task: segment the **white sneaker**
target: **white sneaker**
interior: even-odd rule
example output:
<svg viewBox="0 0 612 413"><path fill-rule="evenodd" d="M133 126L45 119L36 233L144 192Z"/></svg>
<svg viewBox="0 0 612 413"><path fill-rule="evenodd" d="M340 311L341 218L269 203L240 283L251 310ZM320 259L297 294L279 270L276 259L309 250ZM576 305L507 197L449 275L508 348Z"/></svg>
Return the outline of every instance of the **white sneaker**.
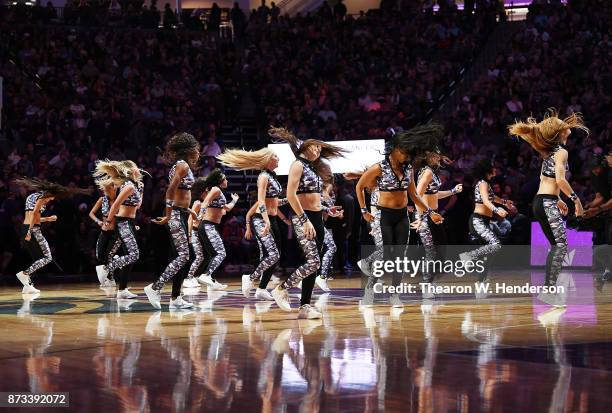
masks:
<svg viewBox="0 0 612 413"><path fill-rule="evenodd" d="M36 289L33 285L25 285L22 290L22 294L35 294L40 293L40 290Z"/></svg>
<svg viewBox="0 0 612 413"><path fill-rule="evenodd" d="M103 289L106 288L116 288L116 284L115 280L107 278L102 282L102 283L99 288Z"/></svg>
<svg viewBox="0 0 612 413"><path fill-rule="evenodd" d="M249 298L251 289L255 288L255 282L250 280L250 274L246 274L242 275L242 292L245 298Z"/></svg>
<svg viewBox="0 0 612 413"><path fill-rule="evenodd" d="M133 299L138 297L138 295L131 292L130 292L127 287L126 289L118 291L117 292L116 298L119 299Z"/></svg>
<svg viewBox="0 0 612 413"><path fill-rule="evenodd" d="M396 292L395 294L391 294L389 300L389 304L393 307L403 307L403 304L398 294Z"/></svg>
<svg viewBox="0 0 612 413"><path fill-rule="evenodd" d="M210 288L213 290L224 290L229 286L226 284L221 283L216 280L213 280L213 284Z"/></svg>
<svg viewBox="0 0 612 413"><path fill-rule="evenodd" d="M327 293L331 291L331 290L327 283L327 279L317 276L315 282L317 286L325 292Z"/></svg>
<svg viewBox="0 0 612 413"><path fill-rule="evenodd" d="M16 276L22 284L24 287L30 285L30 278L21 271L22 272L17 273Z"/></svg>
<svg viewBox="0 0 612 413"><path fill-rule="evenodd" d="M208 286L212 289L215 290L223 290L227 288L227 284L222 284L215 280L210 276L208 275L202 274L201 276L197 278L197 281L201 284Z"/></svg>
<svg viewBox="0 0 612 413"><path fill-rule="evenodd" d="M185 278L182 286L185 288L197 288L199 287L199 283L198 282L195 278L191 277L193 278Z"/></svg>
<svg viewBox="0 0 612 413"><path fill-rule="evenodd" d="M108 278L109 271L108 273L108 271L104 265L100 265L96 266L96 271L99 282L101 285L104 281L104 280Z"/></svg>
<svg viewBox="0 0 612 413"><path fill-rule="evenodd" d="M212 278L208 275L203 274L198 277L197 276L197 281L201 284L207 286L212 286L213 282Z"/></svg>
<svg viewBox="0 0 612 413"><path fill-rule="evenodd" d="M274 297L267 291L269 290L257 288L255 295L255 298L261 300L274 301Z"/></svg>
<svg viewBox="0 0 612 413"><path fill-rule="evenodd" d="M288 292L286 289L281 289L280 286L272 290L271 294L274 299L279 307L283 310L288 312L292 311L290 304L290 300Z"/></svg>
<svg viewBox="0 0 612 413"><path fill-rule="evenodd" d="M144 288L144 291L147 296L148 299L153 307L157 309L161 309L161 292L157 291L153 288L153 284L150 284Z"/></svg>
<svg viewBox="0 0 612 413"><path fill-rule="evenodd" d="M322 318L322 314L308 304L307 304L300 306L299 310L298 319L318 319Z"/></svg>
<svg viewBox="0 0 612 413"><path fill-rule="evenodd" d="M178 309L191 308L193 307L193 304L184 300L183 299L181 295L174 300L170 299L170 308Z"/></svg>

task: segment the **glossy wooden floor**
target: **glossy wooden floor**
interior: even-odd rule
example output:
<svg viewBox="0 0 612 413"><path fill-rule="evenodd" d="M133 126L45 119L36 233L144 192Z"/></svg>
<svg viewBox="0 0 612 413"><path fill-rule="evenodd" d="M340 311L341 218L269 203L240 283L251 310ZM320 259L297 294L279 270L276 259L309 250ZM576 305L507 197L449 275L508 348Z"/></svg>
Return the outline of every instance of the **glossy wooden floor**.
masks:
<svg viewBox="0 0 612 413"><path fill-rule="evenodd" d="M359 279L333 280L331 295L316 289L314 300L325 314L322 321L296 321L296 313L283 313L274 304L243 299L236 279L224 294L201 292L191 298L198 308L193 312L153 311L142 291L143 284L131 288L140 296L131 303L108 298L94 284L39 286L44 292L34 300L24 300L17 287L0 289L0 391L69 391L71 407L41 411L108 412L512 412L609 412L612 399L612 284L595 286L589 273L575 278L591 299L557 310L530 296L507 298L495 296L480 301L472 297L441 297L423 302L418 295L405 297L404 309L391 308L383 302L368 309L357 305L361 293Z"/></svg>

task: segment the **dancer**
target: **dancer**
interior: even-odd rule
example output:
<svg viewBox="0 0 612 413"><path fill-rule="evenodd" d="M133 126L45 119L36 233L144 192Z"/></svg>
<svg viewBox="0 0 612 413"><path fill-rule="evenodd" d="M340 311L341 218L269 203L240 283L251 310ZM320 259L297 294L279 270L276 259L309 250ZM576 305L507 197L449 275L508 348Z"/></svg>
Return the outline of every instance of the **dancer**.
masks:
<svg viewBox="0 0 612 413"><path fill-rule="evenodd" d="M490 221L494 214L504 218L507 216L507 212L504 208L495 206L494 203L500 204L508 208L513 207L513 202L506 199L502 199L494 194L490 184L492 178L496 176L496 170L490 160L484 159L476 164L473 170L473 176L476 181L474 192L474 197L475 203L474 210L469 220L470 235L480 242L486 244L473 251L461 253L459 257L461 261L467 262L471 261L482 260L484 271L478 274L478 281L483 282L487 280L488 274L487 258L501 249L501 242L497 236L490 227Z"/></svg>
<svg viewBox="0 0 612 413"><path fill-rule="evenodd" d="M385 252L385 260L392 260L405 253L405 246L401 251L397 251L396 246L407 245L409 236L410 226L407 208L409 195L414 203L424 211L422 216L429 216L435 224L439 224L444 220L439 214L428 207L417 193L414 181L413 170L410 162L436 147L437 143L443 135L443 128L439 125L431 123L395 134L388 143L384 160L374 165L364 172L357 184L356 191L362 215L366 221L371 223L374 219L371 213L367 210L365 201L364 190L378 185L379 191L378 208L381 213L380 222L383 245L389 247ZM390 295L390 305L399 307L403 306L398 294ZM393 286L400 285L401 275L394 271L393 276Z"/></svg>
<svg viewBox="0 0 612 413"><path fill-rule="evenodd" d="M152 221L159 225L167 225L173 251L176 256L167 266L157 281L144 288L147 297L154 308L161 309L161 292L165 284L172 279L172 290L170 304L170 308L177 309L192 308L193 304L184 300L181 295L181 287L189 258L188 216L194 212L189 209L191 202L191 189L194 182L192 168L196 168L200 155L200 146L197 140L191 135L187 133L178 133L170 138L165 147L164 156L173 164L169 173L169 182L166 193L165 208L165 215Z"/></svg>
<svg viewBox="0 0 612 413"><path fill-rule="evenodd" d="M276 176L274 170L278 167L279 159L275 152L268 148L263 148L256 151L249 151L234 149L227 150L217 157L224 166L239 170L255 169L260 171L257 181L257 201L248 212L246 218L246 228L245 239L251 239L254 233L260 252L260 261L253 273L242 275L242 291L244 296L249 298L250 292L255 286L256 280L260 280L254 298L265 300L274 300L266 288L277 266L280 259L281 236L278 224L279 207L288 201L279 199L282 192L282 187Z"/></svg>
<svg viewBox="0 0 612 413"><path fill-rule="evenodd" d="M192 205L192 211L196 214L195 217L190 214L188 221L188 225L189 241L192 248L194 259L190 266L187 276L183 283L183 287L188 288L199 288L200 285L195 276L204 262L203 240L199 234L199 225L204 216L205 210L202 206L203 201L207 193L205 186L205 178L200 177L195 180L191 190L192 196L195 200Z"/></svg>
<svg viewBox="0 0 612 413"><path fill-rule="evenodd" d="M417 181L417 193L423 200L427 207L437 212L438 208L438 201L456 194L462 192L462 186L460 183L448 191L440 191L441 180L437 174L442 160L447 158L442 155L438 150L427 152L425 159L426 165L419 170ZM415 215L415 219L420 222L417 231L425 250L425 257L427 261L433 261L436 257L436 246L442 246L447 244L446 232L443 225L434 225L430 216L424 216L425 210L417 206ZM429 283L433 281L434 275L430 270L427 264L423 273L423 281Z"/></svg>
<svg viewBox="0 0 612 413"><path fill-rule="evenodd" d="M204 186L207 193L202 206L205 210L203 218L199 226L199 231L208 260L207 268L204 273L197 278L198 282L209 287L213 290L224 290L228 285L220 283L216 280L215 275L226 257L226 252L223 241L220 235L219 226L223 215L232 210L239 198L238 194L233 193L231 202L228 204L221 188L225 189L228 185L226 177L220 169L216 168L205 179Z"/></svg>
<svg viewBox="0 0 612 413"><path fill-rule="evenodd" d="M528 118L526 122L516 122L508 127L509 133L521 138L530 144L543 158L538 192L533 201L533 212L552 247L547 257L545 285L555 285L562 268L563 260L567 252L567 237L562 216L568 214L568 208L566 204L559 196L561 191L574 203L576 216L581 217L584 213L581 201L570 185L565 176L568 169L568 151L561 146L566 144L572 128L580 129L588 135L589 131L584 124L581 114L574 113L561 121L555 109L549 109L540 123L534 118Z"/></svg>
<svg viewBox="0 0 612 413"><path fill-rule="evenodd" d="M330 292L331 290L327 282L331 278L330 274L332 269L334 255L337 250L336 244L334 242L333 236L330 230L324 226L324 238L323 242L324 246L324 252L321 261L321 266L319 274L315 281L317 286L326 292ZM330 181L323 185L323 191L321 199L322 209L324 212L323 216L324 222L329 215L330 208L334 207L335 201L335 196L333 193L333 185ZM343 211L336 207L338 213L336 217L342 220L343 216Z"/></svg>
<svg viewBox="0 0 612 413"><path fill-rule="evenodd" d="M303 281L298 318L305 319L321 318L322 314L310 306L311 298L316 276L321 264L321 253L323 248L324 230L321 207L322 183L330 178L331 174L329 166L322 160L342 156L344 152L341 148L322 141L311 139L302 142L284 128L271 128L269 132L270 136L284 140L289 143L290 147L297 159L292 163L289 171L287 189L287 198L295 215L292 218L295 234L305 256L305 263L299 267L281 284L272 291L272 295L280 308L286 311L291 311L288 290ZM335 206L327 210L330 216L335 217L339 215Z"/></svg>
<svg viewBox="0 0 612 413"><path fill-rule="evenodd" d="M48 217L41 216L50 202L56 199L78 194L88 193L87 190L74 188L70 188L48 181L36 178L24 178L15 179L16 184L30 191L35 191L27 196L25 204L25 215L22 227L21 242L23 247L29 254L34 262L26 269L16 274L16 276L23 285L22 294L35 294L41 291L34 287L31 277L35 272L52 262L52 257L50 247L41 230L40 223L53 222L57 221L57 216L53 215Z"/></svg>
<svg viewBox="0 0 612 413"><path fill-rule="evenodd" d="M117 235L113 228L106 230L102 230L105 218L107 219L110 208L116 197L117 189L112 181L104 184L99 187L103 194L95 203L89 213L89 217L101 228L96 244L96 259L100 265L108 264L121 246L121 240ZM116 283L113 277L113 274L109 273L108 277L101 281L100 288L109 288L116 287ZM97 214L98 210L101 210L102 219L98 219Z"/></svg>
<svg viewBox="0 0 612 413"><path fill-rule="evenodd" d="M103 231L115 231L115 236L120 240L123 250L123 255L112 257L109 263L96 266L96 272L101 283L117 270L121 270L119 285L116 297L120 299L128 299L137 298L136 294L131 293L127 287L130 270L130 266L138 260L140 255L139 249L135 235L135 222L136 214L142 203L144 186L142 172L133 161L115 161L106 160L98 161L93 175L97 185L104 188L113 185L118 186L118 195L112 204L102 227Z"/></svg>

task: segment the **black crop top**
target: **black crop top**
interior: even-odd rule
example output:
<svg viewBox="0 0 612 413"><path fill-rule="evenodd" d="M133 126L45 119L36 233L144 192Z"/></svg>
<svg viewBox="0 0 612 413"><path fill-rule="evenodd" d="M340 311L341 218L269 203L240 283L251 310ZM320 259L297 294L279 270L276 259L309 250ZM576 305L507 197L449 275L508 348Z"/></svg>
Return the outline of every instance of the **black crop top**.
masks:
<svg viewBox="0 0 612 413"><path fill-rule="evenodd" d="M220 191L220 195L216 198L211 201L210 202L208 206L210 208L223 208L227 203L226 198L222 191Z"/></svg>
<svg viewBox="0 0 612 413"><path fill-rule="evenodd" d="M37 201L43 196L43 192L39 191L31 194L26 198L25 207L25 211L33 211L35 207ZM40 211L41 214L45 211L46 207L45 205L42 205Z"/></svg>
<svg viewBox="0 0 612 413"><path fill-rule="evenodd" d="M426 167L421 168L419 172L417 181L421 181L420 180L425 171L430 170L433 175L431 180L427 186L424 194L437 194L441 185L441 181L439 177L433 169L428 166L424 166Z"/></svg>
<svg viewBox="0 0 612 413"><path fill-rule="evenodd" d="M555 161L554 156L562 147L558 144L552 151L548 157L543 159L541 171L541 175L551 178L556 178L555 169ZM566 161L565 168L566 172L569 168L569 167Z"/></svg>
<svg viewBox="0 0 612 413"><path fill-rule="evenodd" d="M485 183L487 184L488 192L488 200L492 202L494 202L494 196L495 196L489 182L481 179L476 184L474 189L474 193L475 203L478 204L483 204L482 193L481 195L480 188L480 183L484 182Z"/></svg>
<svg viewBox="0 0 612 413"><path fill-rule="evenodd" d="M298 156L297 160L303 163L303 171L299 181L298 187L296 192L297 194L312 193L322 193L322 178L317 174L312 166L311 162Z"/></svg>
<svg viewBox="0 0 612 413"><path fill-rule="evenodd" d="M186 176L182 178L178 186L178 189L182 189L187 190L191 189L195 181L193 173L188 165L188 172ZM171 167L169 174L169 182L171 182L176 172L176 168L179 163L188 163L183 160L179 160Z"/></svg>
<svg viewBox="0 0 612 413"><path fill-rule="evenodd" d="M391 166L389 158L385 156L385 159L380 162L381 174L378 181L379 191L384 192L405 191L409 188L410 182L410 174L412 166L409 164L403 165L403 178L400 180L393 170Z"/></svg>
<svg viewBox="0 0 612 413"><path fill-rule="evenodd" d="M129 180L123 183L119 189L119 193L125 187L129 185L135 188L131 195L123 201L122 205L129 206L137 206L141 203L143 193L144 185L142 182L137 182Z"/></svg>
<svg viewBox="0 0 612 413"><path fill-rule="evenodd" d="M268 170L260 171L260 176L262 175L267 176L268 180L266 190L266 198L277 198L281 195L282 191L282 187L280 183L277 178L276 173Z"/></svg>

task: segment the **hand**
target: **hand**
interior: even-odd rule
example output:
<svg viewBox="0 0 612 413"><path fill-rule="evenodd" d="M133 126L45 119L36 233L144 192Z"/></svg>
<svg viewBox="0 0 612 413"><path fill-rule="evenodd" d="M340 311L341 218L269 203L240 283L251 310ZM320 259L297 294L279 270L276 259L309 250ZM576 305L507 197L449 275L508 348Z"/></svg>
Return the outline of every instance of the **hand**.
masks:
<svg viewBox="0 0 612 413"><path fill-rule="evenodd" d="M561 212L563 216L566 216L568 213L568 208L567 204L563 201L562 200L558 200L557 205Z"/></svg>
<svg viewBox="0 0 612 413"><path fill-rule="evenodd" d="M419 219L416 220L410 223L410 228L416 230L418 230L420 227L424 222L423 220Z"/></svg>
<svg viewBox="0 0 612 413"><path fill-rule="evenodd" d="M454 161L447 156L443 155L442 155L440 159L442 164L448 165L452 164Z"/></svg>
<svg viewBox="0 0 612 413"><path fill-rule="evenodd" d="M575 204L575 211L576 217L582 217L584 214L584 210L581 201L578 199L576 199Z"/></svg>
<svg viewBox="0 0 612 413"><path fill-rule="evenodd" d="M48 218L48 222L53 222L57 221L57 216L55 215L50 216Z"/></svg>
<svg viewBox="0 0 612 413"><path fill-rule="evenodd" d="M168 222L170 218L169 216L165 216L163 217L158 217L152 220L153 223L159 225L166 225Z"/></svg>
<svg viewBox="0 0 612 413"><path fill-rule="evenodd" d="M282 220L287 226L291 226L292 224L291 220L287 219L288 218L283 218Z"/></svg>
<svg viewBox="0 0 612 413"><path fill-rule="evenodd" d="M502 208L498 208L497 211L497 215L501 217L501 218L505 218L507 216L507 212L506 210Z"/></svg>
<svg viewBox="0 0 612 413"><path fill-rule="evenodd" d="M104 222L103 220L100 220L96 221L96 223L98 226L102 228L104 226Z"/></svg>
<svg viewBox="0 0 612 413"><path fill-rule="evenodd" d="M196 212L191 209L188 209L189 212L193 220L197 220L198 218L198 214L196 214Z"/></svg>
<svg viewBox="0 0 612 413"><path fill-rule="evenodd" d="M370 212L366 212L362 214L362 215L365 221L370 222L371 222L375 219L374 218Z"/></svg>
<svg viewBox="0 0 612 413"><path fill-rule="evenodd" d="M598 214L603 211L603 210L596 207L594 208L589 208L584 211L584 217L586 218L590 218Z"/></svg>
<svg viewBox="0 0 612 413"><path fill-rule="evenodd" d="M244 237L245 237L246 240L251 240L252 238L252 234L251 230L250 225L247 225Z"/></svg>
<svg viewBox="0 0 612 413"><path fill-rule="evenodd" d="M240 196L235 193L233 193L232 192L231 197L234 203L238 201L239 197Z"/></svg>
<svg viewBox="0 0 612 413"><path fill-rule="evenodd" d="M316 234L314 227L310 221L307 221L304 225L304 231L307 239L310 240L315 239L313 238L317 235Z"/></svg>
<svg viewBox="0 0 612 413"><path fill-rule="evenodd" d="M25 241L30 241L31 239L31 232L28 230L25 237Z"/></svg>
<svg viewBox="0 0 612 413"><path fill-rule="evenodd" d="M430 217L435 224L441 224L444 220L444 218L440 214L436 212L432 212L430 215Z"/></svg>
<svg viewBox="0 0 612 413"><path fill-rule="evenodd" d="M334 206L329 209L328 214L330 217L337 218L341 218L343 215L342 207L338 206Z"/></svg>
<svg viewBox="0 0 612 413"><path fill-rule="evenodd" d="M262 231L262 236L266 236L269 232L270 228L270 225L269 220L267 223L266 221L264 227Z"/></svg>
<svg viewBox="0 0 612 413"><path fill-rule="evenodd" d="M455 194L460 193L461 193L463 189L463 185L461 184L459 184L455 186L454 189Z"/></svg>
<svg viewBox="0 0 612 413"><path fill-rule="evenodd" d="M411 206L407 206L407 211L410 213L414 213L415 209L414 206L410 205Z"/></svg>

